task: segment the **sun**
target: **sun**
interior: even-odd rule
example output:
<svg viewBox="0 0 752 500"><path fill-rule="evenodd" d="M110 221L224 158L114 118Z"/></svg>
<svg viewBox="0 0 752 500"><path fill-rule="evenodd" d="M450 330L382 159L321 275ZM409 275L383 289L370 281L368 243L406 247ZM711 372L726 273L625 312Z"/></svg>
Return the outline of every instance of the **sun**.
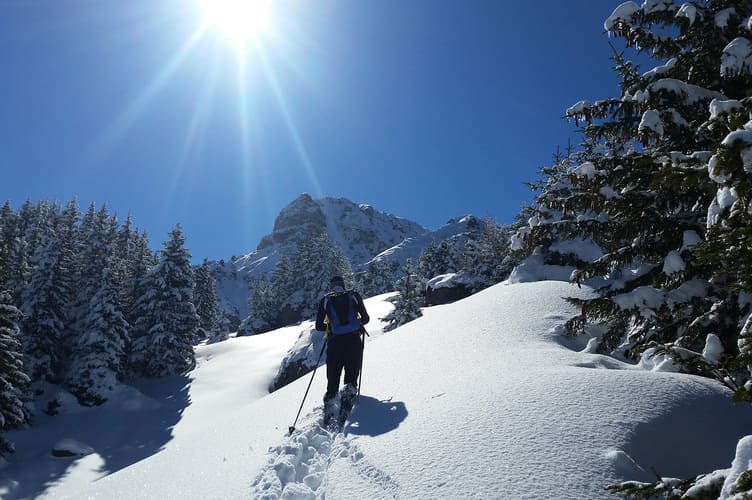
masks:
<svg viewBox="0 0 752 500"><path fill-rule="evenodd" d="M271 6L272 0L198 0L202 12L204 24L208 27L218 31L230 40L236 47L240 49L253 39L257 40L270 30L271 20Z"/></svg>

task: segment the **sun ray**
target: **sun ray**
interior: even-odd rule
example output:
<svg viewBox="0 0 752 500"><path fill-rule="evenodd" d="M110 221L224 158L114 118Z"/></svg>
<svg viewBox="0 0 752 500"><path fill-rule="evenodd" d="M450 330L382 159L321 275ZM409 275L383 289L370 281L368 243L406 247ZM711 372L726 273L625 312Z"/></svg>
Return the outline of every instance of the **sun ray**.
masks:
<svg viewBox="0 0 752 500"><path fill-rule="evenodd" d="M218 31L230 41L238 52L243 53L248 42L253 39L257 39L271 30L271 14L272 4L271 0L197 0L203 14L205 25Z"/></svg>
<svg viewBox="0 0 752 500"><path fill-rule="evenodd" d="M87 156L95 162L108 154L123 138L135 124L156 94L165 87L174 73L182 64L205 33L205 28L199 26L183 44L176 53L148 84L145 88L105 130L102 135L92 146Z"/></svg>
<svg viewBox="0 0 752 500"><path fill-rule="evenodd" d="M311 161L306 147L301 138L297 127L294 121L280 84L273 69L268 62L265 52L262 49L259 53L259 58L266 78L273 92L281 113L283 117L297 154L313 187L314 194L318 197L323 196L322 190Z"/></svg>
<svg viewBox="0 0 752 500"><path fill-rule="evenodd" d="M218 78L219 63L217 59L212 59L211 66L208 71L208 75L205 79L198 101L193 111L182 146L179 152L168 193L171 197L177 188L180 180L186 170L191 154L196 152L201 147L206 130L207 122L206 118L211 110L212 99Z"/></svg>

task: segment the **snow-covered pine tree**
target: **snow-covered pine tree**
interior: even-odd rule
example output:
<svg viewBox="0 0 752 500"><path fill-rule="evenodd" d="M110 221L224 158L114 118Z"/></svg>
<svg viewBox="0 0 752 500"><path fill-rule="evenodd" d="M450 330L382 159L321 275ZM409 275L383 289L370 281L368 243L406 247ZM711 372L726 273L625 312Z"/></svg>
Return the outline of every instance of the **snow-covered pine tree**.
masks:
<svg viewBox="0 0 752 500"><path fill-rule="evenodd" d="M100 285L87 307L88 314L80 323L82 330L78 333L73 349L73 361L70 367L65 381L71 393L75 395L80 403L87 406L92 406L104 403L124 372L124 356L127 337L128 325L117 305L117 292L114 283L111 267L108 262L104 267L99 281Z"/></svg>
<svg viewBox="0 0 752 500"><path fill-rule="evenodd" d="M568 325L576 333L595 323L604 328L599 350L633 359L664 355L684 370L714 377L736 390L737 399L749 399L752 360L749 285L752 236L750 229L750 131L749 126L752 59L752 1L688 1L680 5L668 0L647 0L640 5L631 1L619 5L604 23L605 30L623 39L627 47L658 60L659 65L644 74L620 52L615 55L616 69L622 80L620 96L591 104L583 100L568 110L567 115L584 126L585 141L571 168L561 173L576 190L576 195L559 198L553 207L570 214L591 210L596 222L573 227L602 247L604 256L579 268L577 282L601 276L609 279L597 299L575 301L584 313ZM654 494L656 485L618 485L614 490L639 498ZM695 483L694 479L678 483L673 493L678 497ZM566 223L555 227L570 230Z"/></svg>
<svg viewBox="0 0 752 500"><path fill-rule="evenodd" d="M727 2L724 9L713 11L715 28L709 50L715 58L716 79L723 98L714 99L710 104L708 120L699 131L714 146L711 150L713 154L707 162L709 175L713 186L713 195L707 207L707 232L704 240L695 247L699 261L710 269L714 292L710 297L711 307L697 322L702 328L696 331L696 344L712 342L709 333L715 334L722 344L724 353L711 357L703 356L712 372L734 390L736 399L752 402L752 187L749 180L752 172L752 124L749 120L752 109L752 99L749 95L752 88L752 29L748 21L752 11L752 2Z"/></svg>
<svg viewBox="0 0 752 500"><path fill-rule="evenodd" d="M715 191L706 175L706 166L711 153L719 143L703 131L712 99L723 99L726 90L719 73L721 52L735 28L717 26L714 15L729 6L724 2L714 2L706 6L688 2L684 8L652 0L639 6L631 1L621 5L605 22L606 29L624 38L628 47L634 46L666 62L643 74L621 53L615 54L616 69L622 80L620 96L591 104L583 101L568 109L567 115L584 126L585 143L568 164L557 166L556 177L550 179L552 192L569 191L545 200L546 207L565 215L559 220L548 220L558 236L596 244L605 255L581 266L576 278L579 282L598 276L611 280L596 300L577 301L584 313L568 326L579 332L591 321L606 327L600 343L600 351L634 359L649 345L702 350L706 329L720 327L695 321L710 310L708 268L697 263L692 246L704 235L706 211ZM665 37L666 30L677 30L677 37Z"/></svg>
<svg viewBox="0 0 752 500"><path fill-rule="evenodd" d="M352 270L350 262L336 243L331 241L326 233L321 233L307 238L304 244L299 246L292 264L293 271L292 292L286 299L282 305L283 313L287 310L290 314L283 314L287 319L298 318L308 318L315 314L319 299L328 292L329 279L333 276L338 275L343 276L348 287L352 286Z"/></svg>
<svg viewBox="0 0 752 500"><path fill-rule="evenodd" d="M278 313L280 308L286 301L289 296L293 291L294 273L293 265L287 255L283 254L277 262L271 275L270 283L273 308L276 308Z"/></svg>
<svg viewBox="0 0 752 500"><path fill-rule="evenodd" d="M151 250L149 244L148 234L144 232L135 236L134 241L134 249L128 273L130 274L130 290L128 290L127 306L124 310L127 320L130 325L134 325L140 313L137 310L137 301L145 294L150 271L156 265L157 260Z"/></svg>
<svg viewBox="0 0 752 500"><path fill-rule="evenodd" d="M50 215L53 219L53 229L59 240L60 250L59 281L64 284L64 288L69 292L65 300L68 307L74 305L77 299L77 282L80 278L81 270L80 263L77 257L80 246L80 237L78 230L81 214L76 199L72 199L62 211L55 205L55 213ZM61 354L63 358L63 364L67 363L75 334L75 322L77 317L68 309L66 313L67 318L61 346Z"/></svg>
<svg viewBox="0 0 752 500"><path fill-rule="evenodd" d="M29 416L24 406L24 401L29 399L28 389L29 379L24 370L23 354L21 349L19 324L22 318L21 312L12 305L12 296L6 292L0 292L0 433L23 426L28 420ZM0 434L0 457L14 451L13 445Z"/></svg>
<svg viewBox="0 0 752 500"><path fill-rule="evenodd" d="M514 260L510 257L511 252L508 240L509 240L508 229L501 226L491 219L487 219L482 222L480 231L477 236L468 238L465 244L459 263L460 271L477 278L478 290L502 281L507 278L513 267Z"/></svg>
<svg viewBox="0 0 752 500"><path fill-rule="evenodd" d="M417 272L426 279L430 279L437 275L442 274L436 255L437 251L437 246L435 240L431 240L427 246L423 250L417 259L416 268Z"/></svg>
<svg viewBox="0 0 752 500"><path fill-rule="evenodd" d="M23 305L21 309L25 317L23 325L23 340L26 370L33 382L47 381L54 382L59 381L63 365L63 355L62 340L68 318L67 313L70 308L70 294L69 283L65 278L67 270L63 268L64 263L62 247L60 240L52 228L48 228L32 260L31 282L25 291Z"/></svg>
<svg viewBox="0 0 752 500"><path fill-rule="evenodd" d="M16 234L16 216L9 201L6 201L0 209L0 289L4 290L8 288L8 281L11 271L10 249Z"/></svg>
<svg viewBox="0 0 752 500"><path fill-rule="evenodd" d="M411 259L407 259L402 268L402 277L396 282L395 287L399 294L396 299L395 304L395 309L389 314L384 319L388 322L385 331L390 331L417 318L422 316L421 306L424 300L425 281L421 276L416 266Z"/></svg>
<svg viewBox="0 0 752 500"><path fill-rule="evenodd" d="M120 310L125 312L130 310L133 305L132 295L136 285L134 271L137 265L136 261L137 257L136 250L140 236L137 230L134 229L132 218L129 214L122 226L117 231L114 244L114 255L111 266L113 270L113 280L116 287L118 298L118 306Z"/></svg>
<svg viewBox="0 0 752 500"><path fill-rule="evenodd" d="M137 318L132 330L133 334L129 363L132 370L141 375L155 377L183 373L195 367L195 355L193 349L193 343L199 321L193 302L193 275L190 263L190 255L184 247L184 238L179 224L169 233L169 240L164 243L160 260L150 272L143 284L144 292L136 304Z"/></svg>
<svg viewBox="0 0 752 500"><path fill-rule="evenodd" d="M30 260L37 252L38 248L42 242L46 229L45 225L49 225L49 203L44 201L40 201L35 204L28 200L26 200L17 215L19 237L25 242L27 258Z"/></svg>
<svg viewBox="0 0 752 500"><path fill-rule="evenodd" d="M213 337L219 327L216 286L208 260L204 259L203 263L196 267L194 275L194 303L199 319L199 338Z"/></svg>
<svg viewBox="0 0 752 500"><path fill-rule="evenodd" d="M356 282L355 287L360 292L363 297L370 297L389 292L394 291L394 276L399 264L391 262L386 259L373 259L368 264L364 271L356 275Z"/></svg>
<svg viewBox="0 0 752 500"><path fill-rule="evenodd" d="M255 279L251 285L248 303L249 315L241 324L240 331L248 335L252 335L269 331L275 328L277 324L277 319L280 313L280 303L277 299L277 295L272 284L265 275L260 275Z"/></svg>

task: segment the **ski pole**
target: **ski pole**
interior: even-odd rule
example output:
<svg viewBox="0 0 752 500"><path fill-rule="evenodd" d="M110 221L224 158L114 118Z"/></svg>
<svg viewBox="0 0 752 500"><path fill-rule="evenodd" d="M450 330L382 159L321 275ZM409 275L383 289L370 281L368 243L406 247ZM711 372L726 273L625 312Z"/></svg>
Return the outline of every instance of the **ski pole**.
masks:
<svg viewBox="0 0 752 500"><path fill-rule="evenodd" d="M360 393L362 380L363 362L365 339L366 336L370 336L362 324L360 328L362 340L361 351L361 358L358 385L357 400L359 400Z"/></svg>
<svg viewBox="0 0 752 500"><path fill-rule="evenodd" d="M293 425L288 428L289 434L290 435L294 432L296 424L300 414L306 398L311 386L317 369L321 358L328 342L328 323L327 325L327 330L325 334L325 340L317 360L313 373L306 390L302 401L294 422Z"/></svg>

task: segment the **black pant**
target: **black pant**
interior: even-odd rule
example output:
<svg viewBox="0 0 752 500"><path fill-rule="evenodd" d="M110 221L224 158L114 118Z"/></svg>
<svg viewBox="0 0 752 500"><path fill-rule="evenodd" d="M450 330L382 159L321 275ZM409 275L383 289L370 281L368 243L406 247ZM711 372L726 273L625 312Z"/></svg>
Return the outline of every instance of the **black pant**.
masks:
<svg viewBox="0 0 752 500"><path fill-rule="evenodd" d="M359 332L338 336L332 335L328 341L327 352L327 374L328 384L325 399L332 397L336 394L339 388L341 374L343 367L345 372L344 381L345 384L352 384L357 387L358 377L362 361L363 347Z"/></svg>

